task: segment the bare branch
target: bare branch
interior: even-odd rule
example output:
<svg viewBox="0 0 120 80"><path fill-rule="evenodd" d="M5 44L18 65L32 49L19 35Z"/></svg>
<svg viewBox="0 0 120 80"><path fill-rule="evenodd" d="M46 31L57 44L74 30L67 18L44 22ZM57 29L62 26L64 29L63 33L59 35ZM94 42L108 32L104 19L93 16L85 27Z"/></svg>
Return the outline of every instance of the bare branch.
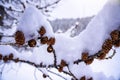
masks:
<svg viewBox="0 0 120 80"><path fill-rule="evenodd" d="M69 72L74 79L77 80L76 76L71 72L69 66L67 66Z"/></svg>
<svg viewBox="0 0 120 80"><path fill-rule="evenodd" d="M57 69L57 57L55 51L56 50L53 50L54 60L54 65Z"/></svg>
<svg viewBox="0 0 120 80"><path fill-rule="evenodd" d="M60 75L52 71L48 70L47 71L53 74L62 78L62 79L67 80L67 79Z"/></svg>
<svg viewBox="0 0 120 80"><path fill-rule="evenodd" d="M111 59L115 56L116 52L116 50L113 50L113 51L112 55L104 59Z"/></svg>
<svg viewBox="0 0 120 80"><path fill-rule="evenodd" d="M38 70L42 72L43 74L43 78L47 78L47 77L51 80L53 80L49 75L45 74L42 70L38 68ZM46 68L46 70L47 70L47 69Z"/></svg>
<svg viewBox="0 0 120 80"><path fill-rule="evenodd" d="M62 0L58 0L50 4L48 4L42 7L39 7L37 6L38 9L44 9L54 5L60 2Z"/></svg>

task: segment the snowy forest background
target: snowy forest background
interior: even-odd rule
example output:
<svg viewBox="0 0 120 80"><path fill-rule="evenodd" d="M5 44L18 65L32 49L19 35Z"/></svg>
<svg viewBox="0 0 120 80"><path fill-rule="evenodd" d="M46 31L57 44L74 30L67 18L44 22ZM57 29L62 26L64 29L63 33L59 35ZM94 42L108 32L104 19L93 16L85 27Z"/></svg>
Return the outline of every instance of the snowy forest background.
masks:
<svg viewBox="0 0 120 80"><path fill-rule="evenodd" d="M120 70L119 72L120 66L120 47L119 49L120 43L120 1L118 0L108 0L101 10L95 15L89 17L79 18L75 18L65 19L67 18L51 20L48 18L51 16L50 14L59 4L62 0L1 0L0 3L0 80L120 80Z"/></svg>
<svg viewBox="0 0 120 80"><path fill-rule="evenodd" d="M53 28L54 33L55 32L57 32L57 30L63 30L61 31L66 32L70 27L78 25L77 29L75 30L77 30L76 35L80 33L84 28L85 30L85 28L90 21L93 17L94 16L90 17L83 18L71 19L58 19L50 21L51 24ZM76 25L76 23L77 23L77 24Z"/></svg>

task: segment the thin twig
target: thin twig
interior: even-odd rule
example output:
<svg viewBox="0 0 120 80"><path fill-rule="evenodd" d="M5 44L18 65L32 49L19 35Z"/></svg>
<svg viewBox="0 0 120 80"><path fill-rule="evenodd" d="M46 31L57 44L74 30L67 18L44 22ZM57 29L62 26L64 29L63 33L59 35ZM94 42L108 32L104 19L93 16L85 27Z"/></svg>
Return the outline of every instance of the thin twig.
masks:
<svg viewBox="0 0 120 80"><path fill-rule="evenodd" d="M34 73L35 80L38 80L36 76L36 69L38 68L35 68Z"/></svg>
<svg viewBox="0 0 120 80"><path fill-rule="evenodd" d="M53 74L62 78L62 79L67 80L67 79L60 75L52 71L48 70L47 71Z"/></svg>
<svg viewBox="0 0 120 80"><path fill-rule="evenodd" d="M113 50L113 51L112 55L104 59L112 59L115 54L116 54L116 50Z"/></svg>
<svg viewBox="0 0 120 80"><path fill-rule="evenodd" d="M10 37L11 38L12 37L13 39L14 35L6 35L0 34L0 36L5 37Z"/></svg>
<svg viewBox="0 0 120 80"><path fill-rule="evenodd" d="M52 6L60 2L62 0L58 0L50 4L48 4L42 7L36 7L39 9L44 9L48 7Z"/></svg>
<svg viewBox="0 0 120 80"><path fill-rule="evenodd" d="M71 72L69 66L67 66L69 72L74 79L77 80L76 76Z"/></svg>
<svg viewBox="0 0 120 80"><path fill-rule="evenodd" d="M54 65L57 69L57 59L56 55L55 50L53 50L54 60Z"/></svg>
<svg viewBox="0 0 120 80"><path fill-rule="evenodd" d="M79 59L73 62L75 64L80 64L78 63L83 62L89 59L93 58L97 58L97 57L100 53L100 51L97 51L99 52L92 55L88 56L88 59L85 60Z"/></svg>
<svg viewBox="0 0 120 80"><path fill-rule="evenodd" d="M0 43L0 45L7 45L16 46L16 44L14 43Z"/></svg>
<svg viewBox="0 0 120 80"><path fill-rule="evenodd" d="M24 11L26 7L24 3L20 0L20 2L24 9Z"/></svg>
<svg viewBox="0 0 120 80"><path fill-rule="evenodd" d="M2 75L6 64L3 64L3 67L1 69L1 75Z"/></svg>
<svg viewBox="0 0 120 80"><path fill-rule="evenodd" d="M46 77L47 77L51 80L53 80L50 76L45 74L42 70L38 68L38 70L42 72L42 73L46 75ZM47 70L47 69L46 68L46 70Z"/></svg>

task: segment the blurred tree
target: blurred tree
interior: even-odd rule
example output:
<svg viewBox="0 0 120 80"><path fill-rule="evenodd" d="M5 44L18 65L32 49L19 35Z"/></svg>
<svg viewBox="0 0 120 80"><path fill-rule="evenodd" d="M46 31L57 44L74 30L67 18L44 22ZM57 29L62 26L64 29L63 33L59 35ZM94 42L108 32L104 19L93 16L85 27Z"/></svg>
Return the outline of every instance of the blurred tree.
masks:
<svg viewBox="0 0 120 80"><path fill-rule="evenodd" d="M55 9L55 6L62 0L0 0L0 26L3 28L10 28L14 25L19 23L19 20L21 16L24 12L24 10L25 10L27 6L32 5L32 6L36 6L36 8L40 9L44 15L49 16L49 12L51 12L54 7Z"/></svg>

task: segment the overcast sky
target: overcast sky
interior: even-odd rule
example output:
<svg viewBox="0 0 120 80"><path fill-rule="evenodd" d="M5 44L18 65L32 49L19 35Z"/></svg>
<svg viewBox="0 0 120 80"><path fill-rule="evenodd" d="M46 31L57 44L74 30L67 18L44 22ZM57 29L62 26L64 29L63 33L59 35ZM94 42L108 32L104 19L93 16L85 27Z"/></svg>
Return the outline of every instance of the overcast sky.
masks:
<svg viewBox="0 0 120 80"><path fill-rule="evenodd" d="M59 4L54 10L52 13L52 17L55 18L78 18L79 16L79 18L83 17L90 16L97 14L101 9L106 2L108 0L62 0Z"/></svg>

